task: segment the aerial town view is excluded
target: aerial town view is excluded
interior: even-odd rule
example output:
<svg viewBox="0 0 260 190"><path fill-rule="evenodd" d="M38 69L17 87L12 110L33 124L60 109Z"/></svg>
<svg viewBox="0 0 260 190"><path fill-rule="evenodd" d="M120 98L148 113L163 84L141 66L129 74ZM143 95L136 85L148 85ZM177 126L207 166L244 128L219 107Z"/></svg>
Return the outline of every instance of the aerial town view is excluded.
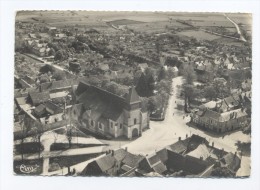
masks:
<svg viewBox="0 0 260 190"><path fill-rule="evenodd" d="M72 176L173 177L249 177L251 168L251 122L252 48L252 15L244 13L207 13L163 12L109 12L79 11L17 11L15 25L14 121L13 168L15 175Z"/></svg>

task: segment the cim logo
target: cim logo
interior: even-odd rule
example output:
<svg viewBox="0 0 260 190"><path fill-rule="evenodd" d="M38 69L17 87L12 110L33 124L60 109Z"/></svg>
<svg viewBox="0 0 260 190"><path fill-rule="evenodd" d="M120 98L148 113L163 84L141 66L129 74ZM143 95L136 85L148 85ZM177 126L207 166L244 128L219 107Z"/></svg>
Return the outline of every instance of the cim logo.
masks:
<svg viewBox="0 0 260 190"><path fill-rule="evenodd" d="M29 165L21 164L19 168L22 173L28 174L32 173L37 172L37 168L41 167L40 166L36 164L34 165Z"/></svg>

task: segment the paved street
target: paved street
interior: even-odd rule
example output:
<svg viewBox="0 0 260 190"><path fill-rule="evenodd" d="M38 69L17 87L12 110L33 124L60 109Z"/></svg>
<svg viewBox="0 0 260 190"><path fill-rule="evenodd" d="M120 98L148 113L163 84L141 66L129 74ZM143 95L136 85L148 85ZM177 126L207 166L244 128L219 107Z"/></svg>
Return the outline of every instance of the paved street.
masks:
<svg viewBox="0 0 260 190"><path fill-rule="evenodd" d="M227 151L235 152L237 148L236 143L238 140L242 142L246 142L250 141L250 136L244 134L240 131L235 132L224 136L215 136L199 129L187 126L187 122L191 119L188 117L183 118L184 114L182 110L178 110L175 102L182 102L182 100L178 99L178 94L180 89L176 87L183 84L183 77L178 77L173 79L173 84L172 82L173 90L173 94L170 98L169 105L167 109L166 116L164 121L150 121L150 129L144 132L142 136L134 141L124 145L122 147L127 147L130 152L138 154L147 154L151 153L177 141L178 141L178 137L185 138L186 134L190 136L192 134L197 134L201 136L206 138L210 143L213 141L215 147L219 148L223 148ZM242 164L248 166L243 168L247 168L251 164L245 159L241 160L246 162ZM239 173L243 176L243 170ZM247 171L244 172L247 173Z"/></svg>

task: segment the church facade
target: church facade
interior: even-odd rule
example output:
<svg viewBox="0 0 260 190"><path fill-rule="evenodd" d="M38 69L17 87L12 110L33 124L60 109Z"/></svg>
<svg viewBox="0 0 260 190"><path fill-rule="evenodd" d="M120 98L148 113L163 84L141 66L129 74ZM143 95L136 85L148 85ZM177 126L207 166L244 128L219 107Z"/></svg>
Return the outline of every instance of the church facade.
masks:
<svg viewBox="0 0 260 190"><path fill-rule="evenodd" d="M87 130L99 135L115 138L121 137L123 136L129 139L131 139L142 135L142 131L149 128L149 116L148 112L146 108L142 106L140 98L137 93L134 87L129 88L129 92L124 96L118 96L112 93L97 87L88 84L84 82L80 82L76 91L76 98L78 103L82 103L83 109L81 117L81 121L82 127L86 128Z"/></svg>

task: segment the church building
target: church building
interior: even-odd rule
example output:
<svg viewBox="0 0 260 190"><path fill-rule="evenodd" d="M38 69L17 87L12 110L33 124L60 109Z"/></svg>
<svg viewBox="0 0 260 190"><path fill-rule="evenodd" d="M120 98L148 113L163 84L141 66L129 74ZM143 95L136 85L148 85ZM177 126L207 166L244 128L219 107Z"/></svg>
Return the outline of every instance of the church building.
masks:
<svg viewBox="0 0 260 190"><path fill-rule="evenodd" d="M80 82L76 91L76 96L77 102L83 104L83 112L81 117L81 122L83 127L92 132L96 134L108 137L117 138L123 136L129 139L131 139L142 135L142 131L149 128L149 119L148 112L146 106L142 107L141 101L134 87L129 88L129 92L123 96L119 96L95 86L89 84L84 82Z"/></svg>

